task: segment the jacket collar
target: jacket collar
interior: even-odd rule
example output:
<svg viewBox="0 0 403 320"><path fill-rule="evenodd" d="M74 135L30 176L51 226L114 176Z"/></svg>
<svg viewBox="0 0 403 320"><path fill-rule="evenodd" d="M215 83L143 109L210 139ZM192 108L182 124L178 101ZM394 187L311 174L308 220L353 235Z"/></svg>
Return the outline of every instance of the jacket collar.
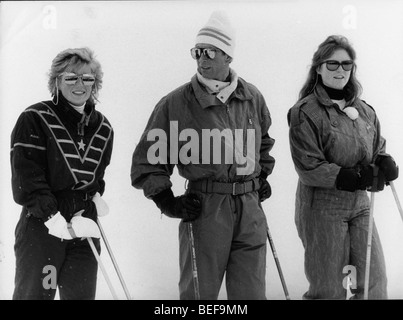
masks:
<svg viewBox="0 0 403 320"><path fill-rule="evenodd" d="M317 84L314 90L314 94L315 96L321 104L327 107L331 107L335 105L335 104L330 98L325 90L321 84ZM345 107L347 107L351 106L355 104L355 101L353 101L349 100L351 101L346 101L346 103Z"/></svg>
<svg viewBox="0 0 403 320"><path fill-rule="evenodd" d="M58 102L56 107L66 114L67 119L73 123L76 122L77 124L77 131L79 136L84 136L84 132L85 128L89 125L91 119L92 113L93 115L95 109L95 105L92 101L88 100L85 105L83 114L81 114L74 109L69 103L65 97L59 92ZM56 98L54 96L51 102L55 103Z"/></svg>
<svg viewBox="0 0 403 320"><path fill-rule="evenodd" d="M329 97L327 93L323 87L319 84L318 83L314 90L314 94L318 100L320 104L324 105L325 106L330 107L334 105L334 103Z"/></svg>
<svg viewBox="0 0 403 320"><path fill-rule="evenodd" d="M70 115L70 116L75 118L79 120L83 118L84 117L90 117L94 110L95 110L95 106L94 103L89 100L87 100L87 101L84 108L84 112L85 113L81 114L74 109L60 91L59 94L57 106L59 108ZM57 100L55 96L51 99L54 105L56 101Z"/></svg>
<svg viewBox="0 0 403 320"><path fill-rule="evenodd" d="M196 98L200 104L203 109L212 106L220 106L225 105L213 94L209 94L206 90L200 83L197 78L197 73L191 78L191 84ZM227 101L234 99L238 99L242 101L247 100L251 100L253 97L246 85L245 81L238 77L237 85L234 92L230 96Z"/></svg>

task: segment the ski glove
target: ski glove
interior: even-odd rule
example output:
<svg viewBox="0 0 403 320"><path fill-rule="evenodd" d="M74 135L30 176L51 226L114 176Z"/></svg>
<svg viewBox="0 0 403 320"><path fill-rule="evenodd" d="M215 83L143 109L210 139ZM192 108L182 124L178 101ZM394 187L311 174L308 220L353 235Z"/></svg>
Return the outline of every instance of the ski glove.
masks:
<svg viewBox="0 0 403 320"><path fill-rule="evenodd" d="M385 181L385 177L382 172L383 171L378 170L377 180L377 184L375 187L373 186L374 176L374 167L370 165L365 165L352 168L341 168L338 175L336 179L336 189L352 192L359 190L367 190L373 192L380 191L384 189Z"/></svg>
<svg viewBox="0 0 403 320"><path fill-rule="evenodd" d="M168 188L151 198L156 204L159 209L167 216L172 218L176 218L183 219L183 222L187 222L192 221L198 218L201 213L201 201L199 197L195 194L189 194L175 197L171 189L172 188Z"/></svg>
<svg viewBox="0 0 403 320"><path fill-rule="evenodd" d="M385 179L387 183L386 183L387 185L389 181L392 181L398 178L399 172L399 168L396 164L393 158L389 155L379 155L376 160L375 163L383 173L385 177Z"/></svg>
<svg viewBox="0 0 403 320"><path fill-rule="evenodd" d="M260 187L258 191L260 201L262 202L270 197L272 193L271 187L268 181L267 182L267 178L268 174L263 171L261 171L259 178Z"/></svg>
<svg viewBox="0 0 403 320"><path fill-rule="evenodd" d="M59 212L49 220L45 222L45 226L49 229L48 233L59 238L69 240L76 238L83 237L85 238L88 237L100 238L101 236L100 231L97 224L92 220L81 216L83 209L76 214L72 218L69 224Z"/></svg>
<svg viewBox="0 0 403 320"><path fill-rule="evenodd" d="M98 212L97 207L95 202L91 201L86 201L86 207L81 215L83 217L88 218L92 220L97 223L98 217ZM76 215L75 213L74 217Z"/></svg>
<svg viewBox="0 0 403 320"><path fill-rule="evenodd" d="M83 192L78 191L66 190L68 191L63 191L56 194L58 205L58 210L68 223L70 222L75 213L81 210L87 211L91 205L92 201L85 200L86 196ZM90 217L93 218L95 217Z"/></svg>
<svg viewBox="0 0 403 320"><path fill-rule="evenodd" d="M109 212L109 206L101 196L99 192L98 192L93 196L92 200L95 204L97 212L97 216L101 217L107 215Z"/></svg>

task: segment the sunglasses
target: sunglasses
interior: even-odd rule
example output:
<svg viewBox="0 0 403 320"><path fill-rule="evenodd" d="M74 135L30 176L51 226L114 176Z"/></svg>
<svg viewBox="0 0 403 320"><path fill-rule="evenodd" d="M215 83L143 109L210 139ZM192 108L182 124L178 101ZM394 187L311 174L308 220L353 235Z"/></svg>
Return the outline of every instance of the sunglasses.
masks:
<svg viewBox="0 0 403 320"><path fill-rule="evenodd" d="M355 63L351 60L348 60L340 62L335 60L328 60L323 62L324 63L326 63L326 68L330 71L335 71L340 67L338 66L342 66L343 70L348 71L349 71L353 68L354 64Z"/></svg>
<svg viewBox="0 0 403 320"><path fill-rule="evenodd" d="M95 82L95 76L91 74L86 74L78 75L74 73L63 72L58 76L65 76L64 78L64 82L68 85L75 85L80 77L84 85L89 86L93 85Z"/></svg>
<svg viewBox="0 0 403 320"><path fill-rule="evenodd" d="M202 55L203 54L209 58L210 59L214 59L216 55L217 50L216 49L206 48L193 48L190 50L192 58L196 60L200 59L200 58Z"/></svg>

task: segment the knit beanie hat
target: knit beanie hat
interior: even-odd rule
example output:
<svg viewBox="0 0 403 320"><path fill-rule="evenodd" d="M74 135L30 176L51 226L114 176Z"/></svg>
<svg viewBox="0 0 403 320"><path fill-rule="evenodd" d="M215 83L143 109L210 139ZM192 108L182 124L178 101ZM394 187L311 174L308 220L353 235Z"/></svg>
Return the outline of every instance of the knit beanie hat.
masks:
<svg viewBox="0 0 403 320"><path fill-rule="evenodd" d="M225 13L221 11L214 11L211 15L207 23L198 33L196 39L196 44L202 44L200 43L210 44L220 49L233 58L234 53L235 41L235 32L231 25L229 20Z"/></svg>

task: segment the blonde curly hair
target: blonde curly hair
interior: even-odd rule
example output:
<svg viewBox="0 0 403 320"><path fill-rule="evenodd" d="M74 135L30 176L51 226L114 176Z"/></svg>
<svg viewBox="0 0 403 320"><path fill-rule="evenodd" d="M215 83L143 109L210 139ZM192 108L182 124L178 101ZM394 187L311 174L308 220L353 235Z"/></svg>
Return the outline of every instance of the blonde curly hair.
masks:
<svg viewBox="0 0 403 320"><path fill-rule="evenodd" d="M102 87L102 82L103 74L102 70L101 65L97 59L95 58L94 53L91 49L85 47L81 48L67 49L61 52L53 59L50 71L49 72L48 88L52 96L53 97L57 96L58 87L57 86L57 79L62 72L70 71L76 67L80 67L83 65L88 64L90 67L92 72L95 76L95 82L93 86L93 90L91 94L90 100L93 102L98 101L98 92Z"/></svg>

